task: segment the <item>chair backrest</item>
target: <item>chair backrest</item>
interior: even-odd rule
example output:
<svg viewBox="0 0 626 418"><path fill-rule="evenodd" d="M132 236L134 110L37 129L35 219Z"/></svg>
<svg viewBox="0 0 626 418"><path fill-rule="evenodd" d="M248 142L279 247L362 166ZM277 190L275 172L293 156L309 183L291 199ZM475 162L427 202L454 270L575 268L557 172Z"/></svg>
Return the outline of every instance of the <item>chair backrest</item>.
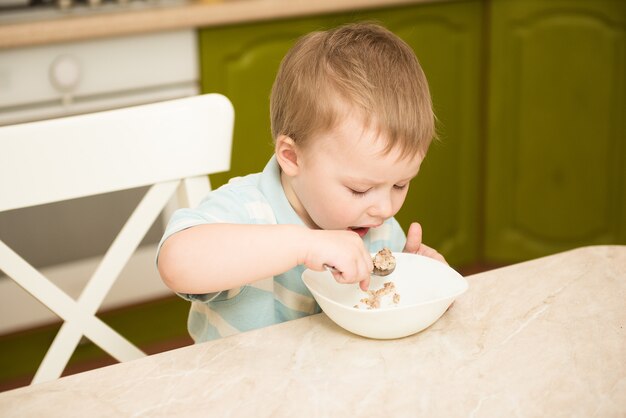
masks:
<svg viewBox="0 0 626 418"><path fill-rule="evenodd" d="M0 127L0 211L8 210L148 185L170 180L185 178L228 170L230 162L233 110L227 98L216 93L165 102L31 123Z"/></svg>
<svg viewBox="0 0 626 418"><path fill-rule="evenodd" d="M0 232L0 269L65 321L36 374L34 383L59 377L83 334L121 362L145 355L96 317L95 313L119 274L157 217L178 189L178 201L184 206L195 206L210 189L207 174L229 170L234 118L233 107L226 97L215 93L188 98L64 118L0 127L0 212L143 186L151 187L129 218L77 300L70 298L4 243Z"/></svg>

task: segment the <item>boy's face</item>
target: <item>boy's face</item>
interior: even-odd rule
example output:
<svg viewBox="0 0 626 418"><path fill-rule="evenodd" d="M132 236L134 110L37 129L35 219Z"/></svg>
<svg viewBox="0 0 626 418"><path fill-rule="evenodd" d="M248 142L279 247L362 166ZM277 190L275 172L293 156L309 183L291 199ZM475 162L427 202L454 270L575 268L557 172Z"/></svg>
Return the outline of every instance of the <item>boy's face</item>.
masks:
<svg viewBox="0 0 626 418"><path fill-rule="evenodd" d="M294 147L292 155L296 156L296 163L286 169L283 166L282 181L288 200L305 223L314 228L333 230L352 229L362 237L373 227L380 226L384 221L397 213L405 200L410 180L416 176L425 155L418 155L411 158L400 158L399 150L393 148L389 154L383 154L386 143L373 128L365 128L357 114L352 113L330 132L313 137L305 149Z"/></svg>

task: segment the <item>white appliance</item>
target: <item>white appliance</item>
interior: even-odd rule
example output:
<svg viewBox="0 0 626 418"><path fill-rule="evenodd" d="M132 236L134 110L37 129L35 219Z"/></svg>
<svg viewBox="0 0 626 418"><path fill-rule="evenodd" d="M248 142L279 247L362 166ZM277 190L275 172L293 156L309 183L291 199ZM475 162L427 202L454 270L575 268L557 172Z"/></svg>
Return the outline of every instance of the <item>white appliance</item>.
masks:
<svg viewBox="0 0 626 418"><path fill-rule="evenodd" d="M199 94L199 70L196 31L184 30L14 49L0 50L0 125L12 124L91 112ZM4 213L0 218L0 239L24 254L27 260L36 266L48 266L49 277L72 296L77 297L100 258L121 226L126 216L138 202L146 189L139 189L132 193L115 193L78 200L68 204L54 204ZM161 283L152 267L145 271L146 260L153 260L146 265L153 267L155 246L163 231L163 224L155 224L127 269L128 279L122 277L106 299L103 307L108 308L171 294ZM55 321L55 317L10 280L0 278L0 335L17 330Z"/></svg>
<svg viewBox="0 0 626 418"><path fill-rule="evenodd" d="M115 13L129 11L176 6L186 4L192 0L0 0L0 23L5 22L13 22L55 19L70 16L81 16L90 15L98 13Z"/></svg>

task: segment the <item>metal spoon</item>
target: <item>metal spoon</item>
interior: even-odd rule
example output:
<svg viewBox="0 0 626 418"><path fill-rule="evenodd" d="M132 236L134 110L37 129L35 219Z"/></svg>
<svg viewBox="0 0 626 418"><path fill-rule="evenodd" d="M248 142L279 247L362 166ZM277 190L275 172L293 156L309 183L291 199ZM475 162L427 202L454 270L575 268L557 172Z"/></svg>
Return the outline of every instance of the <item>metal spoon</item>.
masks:
<svg viewBox="0 0 626 418"><path fill-rule="evenodd" d="M395 264L392 268L388 269L380 269L376 267L374 267L372 274L378 276L383 277L388 275L392 273L395 269Z"/></svg>
<svg viewBox="0 0 626 418"><path fill-rule="evenodd" d="M390 274L394 271L396 266L396 262L395 258L392 253L388 248L384 248L376 253L372 258L373 263L374 265L372 274L378 276L384 277ZM384 259L389 257L393 263L384 262L378 259L379 265L387 266L387 268L381 268L377 267L377 260L379 256ZM394 264L389 267L388 264Z"/></svg>

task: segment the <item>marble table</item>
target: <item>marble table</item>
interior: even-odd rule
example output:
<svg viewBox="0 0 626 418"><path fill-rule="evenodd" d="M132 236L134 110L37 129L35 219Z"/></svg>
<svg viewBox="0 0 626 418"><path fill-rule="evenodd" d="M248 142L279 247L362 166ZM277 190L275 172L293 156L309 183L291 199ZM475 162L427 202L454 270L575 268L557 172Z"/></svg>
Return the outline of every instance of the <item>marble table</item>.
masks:
<svg viewBox="0 0 626 418"><path fill-rule="evenodd" d="M586 247L467 277L470 287L435 324L420 333L399 340L379 341L358 337L343 330L321 314L203 344L178 349L123 364L119 364L0 394L0 416L24 417L35 416L94 416L343 417L510 417L626 417L626 245Z"/></svg>

